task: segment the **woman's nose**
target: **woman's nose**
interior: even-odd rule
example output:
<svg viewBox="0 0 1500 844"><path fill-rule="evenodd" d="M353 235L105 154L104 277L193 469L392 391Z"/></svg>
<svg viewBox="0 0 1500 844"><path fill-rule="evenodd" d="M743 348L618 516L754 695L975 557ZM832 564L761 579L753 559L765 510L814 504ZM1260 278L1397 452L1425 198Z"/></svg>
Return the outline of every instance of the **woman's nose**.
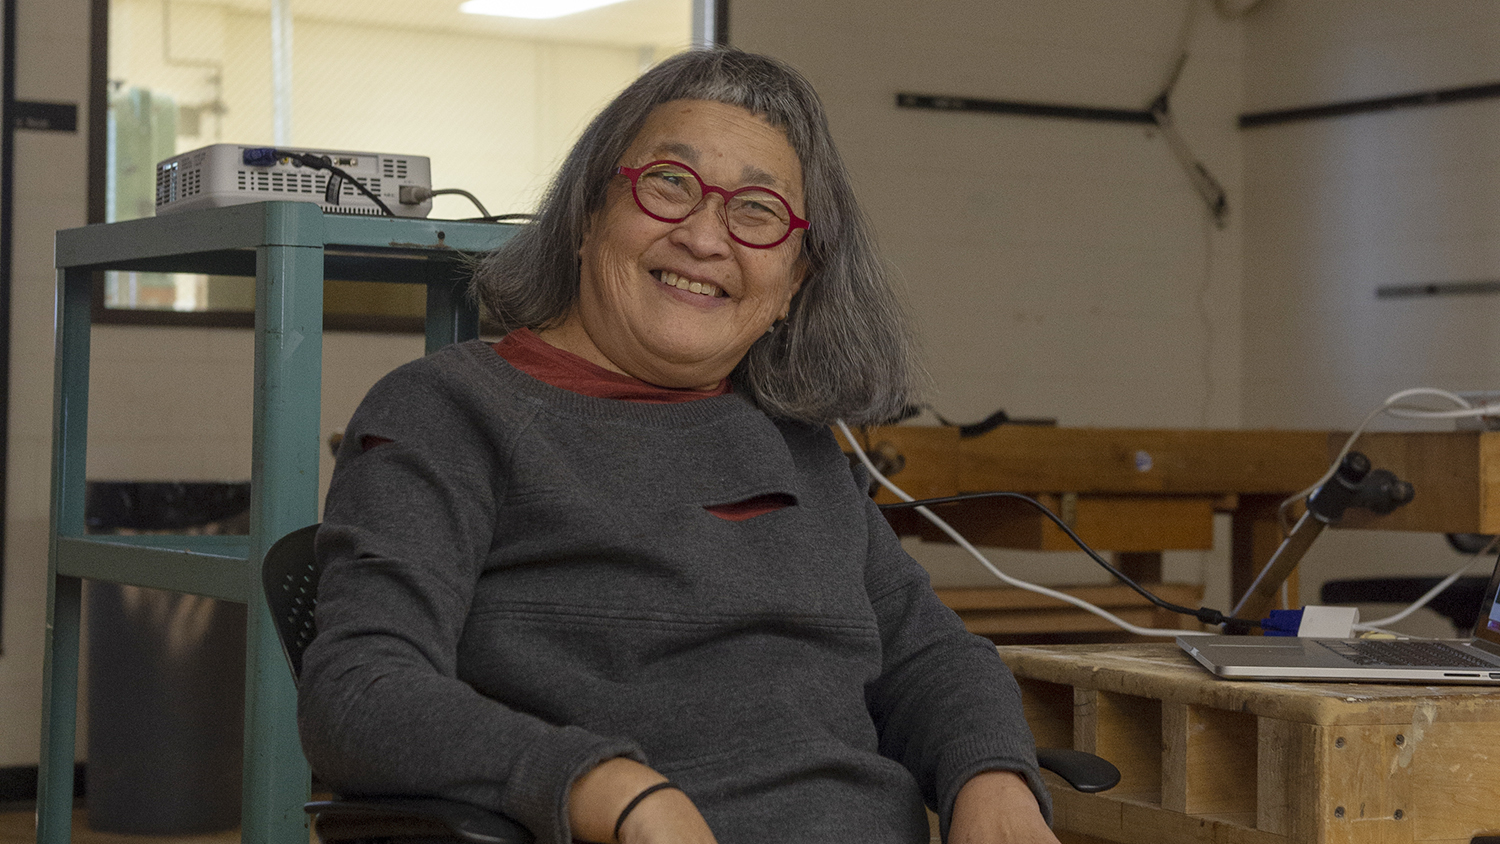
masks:
<svg viewBox="0 0 1500 844"><path fill-rule="evenodd" d="M726 207L723 199L713 194L707 194L680 224L674 231L682 233L684 243L700 254L714 254L728 251L730 242Z"/></svg>

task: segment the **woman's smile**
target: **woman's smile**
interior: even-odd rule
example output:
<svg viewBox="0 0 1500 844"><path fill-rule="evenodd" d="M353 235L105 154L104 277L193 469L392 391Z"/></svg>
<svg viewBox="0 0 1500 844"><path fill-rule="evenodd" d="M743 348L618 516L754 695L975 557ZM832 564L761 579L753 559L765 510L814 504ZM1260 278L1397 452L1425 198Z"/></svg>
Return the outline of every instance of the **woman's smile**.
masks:
<svg viewBox="0 0 1500 844"><path fill-rule="evenodd" d="M671 271L662 270L651 273L657 280L666 286L704 296L715 298L722 298L727 295L721 288L709 282L693 280Z"/></svg>

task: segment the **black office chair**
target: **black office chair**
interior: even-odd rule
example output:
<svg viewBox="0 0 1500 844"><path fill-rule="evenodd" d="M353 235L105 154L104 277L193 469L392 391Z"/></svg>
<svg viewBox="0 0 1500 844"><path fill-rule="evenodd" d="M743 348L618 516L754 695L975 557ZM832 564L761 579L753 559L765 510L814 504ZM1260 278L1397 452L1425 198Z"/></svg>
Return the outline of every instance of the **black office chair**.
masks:
<svg viewBox="0 0 1500 844"><path fill-rule="evenodd" d="M1320 590L1320 601L1324 604L1351 604L1370 603L1410 604L1424 595L1443 579L1434 577L1384 577L1325 581ZM1445 617L1452 623L1458 635L1468 635L1478 618L1480 602L1490 577L1467 576L1459 578L1429 602L1428 608Z"/></svg>
<svg viewBox="0 0 1500 844"><path fill-rule="evenodd" d="M1320 588L1320 601L1325 604L1374 603L1409 604L1419 599L1440 582L1441 577L1377 577L1328 581ZM1478 618L1482 599L1490 578L1486 575L1460 577L1430 601L1426 607L1449 619L1459 636L1466 636L1471 632ZM1482 534L1450 534L1445 536L1447 542L1458 553L1471 556L1490 551L1496 537Z"/></svg>
<svg viewBox="0 0 1500 844"><path fill-rule="evenodd" d="M436 798L360 797L308 802L303 808L314 817L313 826L320 840L327 843L398 839L409 844L455 840L476 844L531 844L535 838L526 828L507 817L470 804ZM314 609L321 569L313 550L317 524L294 531L276 542L266 553L262 570L262 584L281 644L295 677L300 676L303 653L315 635Z"/></svg>
<svg viewBox="0 0 1500 844"><path fill-rule="evenodd" d="M533 835L510 818L469 804L434 798L374 798L364 797L309 802L304 809L314 816L314 829L324 843L398 839L413 844L419 839L458 840L475 844L531 844ZM294 531L273 544L264 557L262 583L279 638L294 675L300 676L303 653L316 633L313 613L321 570L313 549L317 524ZM1039 765L1063 778L1076 791L1092 793L1108 790L1120 781L1120 773L1114 765L1093 754L1068 749L1044 748L1038 750Z"/></svg>

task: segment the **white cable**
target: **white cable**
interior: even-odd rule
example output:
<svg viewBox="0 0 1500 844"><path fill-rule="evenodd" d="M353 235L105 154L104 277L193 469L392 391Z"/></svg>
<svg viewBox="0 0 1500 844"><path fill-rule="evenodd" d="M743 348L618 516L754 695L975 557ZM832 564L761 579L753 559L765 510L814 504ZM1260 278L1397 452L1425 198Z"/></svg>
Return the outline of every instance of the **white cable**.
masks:
<svg viewBox="0 0 1500 844"><path fill-rule="evenodd" d="M1390 616L1366 623L1355 624L1353 629L1386 632L1380 629L1402 621L1418 610L1426 606L1429 602L1455 582L1483 558L1494 551L1500 543L1500 537L1496 537L1483 548L1474 554L1461 566L1451 574L1439 582L1426 593L1406 608Z"/></svg>
<svg viewBox="0 0 1500 844"><path fill-rule="evenodd" d="M1059 600L1094 614L1133 634L1143 636L1172 637L1183 635L1212 635L1206 631L1139 627L1096 605L1066 593L1014 578L1001 571L955 529L925 506L917 506L915 510L946 534L978 561L992 574L1006 584ZM894 484L876 468L844 422L838 419L836 425L861 462L879 484L902 500L908 502L916 500Z"/></svg>
<svg viewBox="0 0 1500 844"><path fill-rule="evenodd" d="M1471 407L1466 407L1454 410L1440 411L1394 406L1387 410L1388 415L1400 418L1433 419L1452 419L1491 416L1500 416L1500 403Z"/></svg>

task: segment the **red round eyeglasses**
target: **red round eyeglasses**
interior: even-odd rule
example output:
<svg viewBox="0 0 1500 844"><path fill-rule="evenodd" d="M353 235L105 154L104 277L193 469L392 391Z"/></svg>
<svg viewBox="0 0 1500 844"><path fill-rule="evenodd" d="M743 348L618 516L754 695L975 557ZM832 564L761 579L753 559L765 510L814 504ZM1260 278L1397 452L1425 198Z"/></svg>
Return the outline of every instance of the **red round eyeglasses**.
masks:
<svg viewBox="0 0 1500 844"><path fill-rule="evenodd" d="M785 241L796 229L810 229L810 222L795 215L786 199L771 189L758 186L748 186L731 191L705 182L688 165L672 160L657 160L638 168L619 166L616 172L629 178L635 202L642 211L654 219L670 223L682 222L702 207L710 194L718 194L724 202L721 216L732 239L743 245L755 248L771 248Z"/></svg>

